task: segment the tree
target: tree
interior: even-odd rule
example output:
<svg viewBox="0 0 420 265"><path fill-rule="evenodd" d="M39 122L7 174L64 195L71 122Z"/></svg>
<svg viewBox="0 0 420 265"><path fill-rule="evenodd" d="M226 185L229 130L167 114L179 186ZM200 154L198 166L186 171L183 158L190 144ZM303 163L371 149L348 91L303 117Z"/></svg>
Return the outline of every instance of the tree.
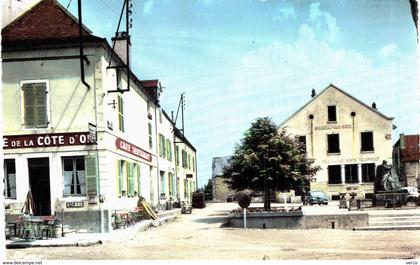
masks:
<svg viewBox="0 0 420 265"><path fill-rule="evenodd" d="M205 200L212 200L213 198L213 187L212 180L211 177L208 181L208 182L204 187Z"/></svg>
<svg viewBox="0 0 420 265"><path fill-rule="evenodd" d="M280 128L268 117L258 118L244 134L244 138L235 146L233 155L228 166L224 168L223 177L230 188L238 191L248 189L255 191L264 192L264 208L270 211L270 195L272 191L278 191L294 189L299 190L303 189L304 183L310 180L321 167L311 165L315 161L307 159L302 145L297 142L292 136L288 135L284 129Z"/></svg>

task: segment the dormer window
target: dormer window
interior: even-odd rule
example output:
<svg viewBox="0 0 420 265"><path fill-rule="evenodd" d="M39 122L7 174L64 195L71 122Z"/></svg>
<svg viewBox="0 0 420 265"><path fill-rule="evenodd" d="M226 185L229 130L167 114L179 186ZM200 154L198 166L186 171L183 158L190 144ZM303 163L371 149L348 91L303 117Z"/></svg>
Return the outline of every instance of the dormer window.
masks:
<svg viewBox="0 0 420 265"><path fill-rule="evenodd" d="M328 122L337 122L336 108L335 104L334 106L328 106Z"/></svg>

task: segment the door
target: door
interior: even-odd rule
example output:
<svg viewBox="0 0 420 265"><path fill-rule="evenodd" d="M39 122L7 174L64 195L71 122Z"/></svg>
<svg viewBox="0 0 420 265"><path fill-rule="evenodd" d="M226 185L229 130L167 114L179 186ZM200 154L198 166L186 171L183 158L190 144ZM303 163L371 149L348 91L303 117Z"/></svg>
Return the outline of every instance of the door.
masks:
<svg viewBox="0 0 420 265"><path fill-rule="evenodd" d="M28 161L29 183L35 205L35 210L34 215L38 216L51 215L50 183L49 162L49 158L29 158Z"/></svg>

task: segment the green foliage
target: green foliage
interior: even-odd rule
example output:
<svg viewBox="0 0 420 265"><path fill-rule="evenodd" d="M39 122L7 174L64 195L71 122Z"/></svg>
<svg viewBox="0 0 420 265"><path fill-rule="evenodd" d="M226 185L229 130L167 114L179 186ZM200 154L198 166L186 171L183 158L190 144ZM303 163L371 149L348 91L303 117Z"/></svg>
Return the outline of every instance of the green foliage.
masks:
<svg viewBox="0 0 420 265"><path fill-rule="evenodd" d="M207 184L204 187L205 200L212 200L213 198L213 190L212 179L209 179Z"/></svg>
<svg viewBox="0 0 420 265"><path fill-rule="evenodd" d="M312 178L320 168L311 166L314 161L307 158L300 144L292 136L288 135L284 129L280 128L268 117L258 118L245 133L243 138L240 143L235 146L234 152L229 165L224 170L223 177L231 189L240 190L250 189L256 191L263 191L267 194L271 191L280 191L293 189L298 190L303 189L304 184Z"/></svg>

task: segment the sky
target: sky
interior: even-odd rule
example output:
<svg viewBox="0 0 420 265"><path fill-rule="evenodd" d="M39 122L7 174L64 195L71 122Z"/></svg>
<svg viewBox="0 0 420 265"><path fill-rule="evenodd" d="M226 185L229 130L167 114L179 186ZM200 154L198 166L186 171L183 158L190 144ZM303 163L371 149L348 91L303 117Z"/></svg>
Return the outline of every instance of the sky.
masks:
<svg viewBox="0 0 420 265"><path fill-rule="evenodd" d="M408 0L302 1L266 0L133 0L133 26L130 30L132 38L132 71L141 79L159 79L164 89L161 99L161 105L167 112L176 111L181 93L185 92L186 101L185 118L185 135L197 149L199 188L211 178L212 158L231 155L234 147L256 118L270 116L278 125L310 100L311 90L321 91L331 83L369 105L374 101L379 111L387 116L394 117L393 143L397 142L399 134L418 134L420 130L420 97L416 30L412 17ZM123 0L83 0L83 22L96 36L105 37L110 41L116 30ZM77 16L77 1L59 0L62 5ZM177 125L181 124L178 118Z"/></svg>

